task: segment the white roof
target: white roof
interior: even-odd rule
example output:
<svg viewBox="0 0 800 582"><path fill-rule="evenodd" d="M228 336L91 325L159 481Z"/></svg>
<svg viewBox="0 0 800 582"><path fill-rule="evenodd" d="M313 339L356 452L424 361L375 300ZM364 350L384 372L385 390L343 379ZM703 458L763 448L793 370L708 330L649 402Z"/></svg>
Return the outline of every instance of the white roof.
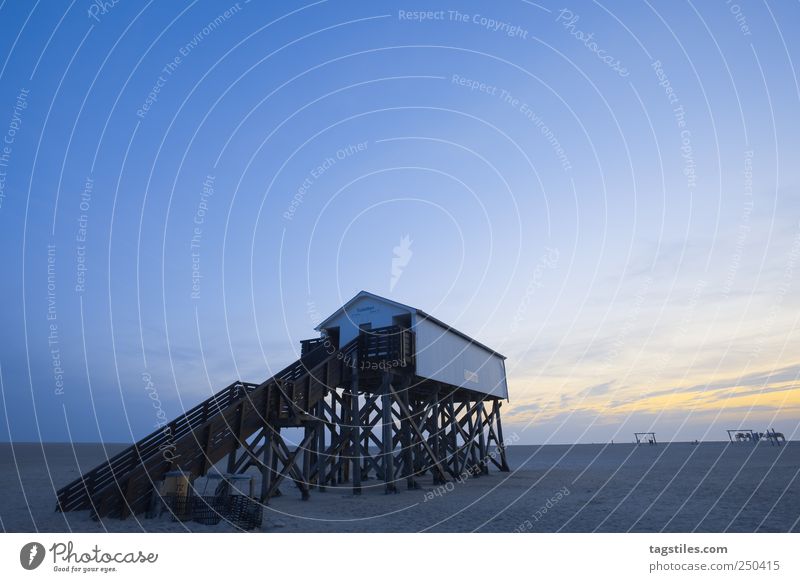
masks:
<svg viewBox="0 0 800 582"><path fill-rule="evenodd" d="M363 298L368 298L386 303L418 315L418 316L428 320L461 337L473 344L506 360L506 357L464 333L443 322L421 310L393 300L362 290L315 327L315 330L319 331L325 328L328 323L342 312L347 310L356 301Z"/></svg>

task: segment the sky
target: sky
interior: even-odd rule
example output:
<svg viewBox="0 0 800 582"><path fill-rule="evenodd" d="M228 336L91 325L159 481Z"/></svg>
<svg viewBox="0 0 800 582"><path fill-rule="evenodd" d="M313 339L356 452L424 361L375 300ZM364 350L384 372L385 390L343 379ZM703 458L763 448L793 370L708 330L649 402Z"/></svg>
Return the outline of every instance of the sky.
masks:
<svg viewBox="0 0 800 582"><path fill-rule="evenodd" d="M292 361L317 323L362 289L421 308L506 355L510 400L503 408L504 430L522 444L631 441L633 431L655 431L661 440L722 440L727 428L776 429L795 439L800 425L800 286L800 199L798 195L798 42L790 26L800 15L796 3L660 2L257 2L52 1L1 0L0 5L0 300L0 441L133 441L237 379L259 383Z"/></svg>

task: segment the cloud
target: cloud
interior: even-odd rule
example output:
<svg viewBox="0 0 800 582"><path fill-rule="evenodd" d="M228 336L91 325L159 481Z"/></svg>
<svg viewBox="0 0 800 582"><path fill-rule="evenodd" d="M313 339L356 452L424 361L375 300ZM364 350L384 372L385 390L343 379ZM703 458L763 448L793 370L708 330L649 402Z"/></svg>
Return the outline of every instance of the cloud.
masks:
<svg viewBox="0 0 800 582"><path fill-rule="evenodd" d="M785 390L794 388L779 384L789 382L794 382L800 380L800 364L793 364L774 370L751 373L740 377L730 377L702 384L697 384L686 387L677 387L658 390L642 394L640 399L671 395L678 393L707 393L722 390L730 390L747 387L754 388L753 390L736 394L741 395L759 394Z"/></svg>
<svg viewBox="0 0 800 582"><path fill-rule="evenodd" d="M577 394L582 397L586 397L597 396L602 395L607 393L615 382L614 380L603 383L591 386L584 389Z"/></svg>
<svg viewBox="0 0 800 582"><path fill-rule="evenodd" d="M536 403L530 403L523 405L517 406L513 406L510 410L508 414L513 415L520 414L525 412L534 411L540 411L540 405Z"/></svg>

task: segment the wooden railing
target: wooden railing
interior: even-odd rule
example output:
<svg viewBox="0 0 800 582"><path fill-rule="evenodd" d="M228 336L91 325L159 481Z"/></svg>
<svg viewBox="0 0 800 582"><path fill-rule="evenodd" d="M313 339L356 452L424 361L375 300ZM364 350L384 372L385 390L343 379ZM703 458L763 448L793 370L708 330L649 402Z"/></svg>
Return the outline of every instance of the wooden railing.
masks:
<svg viewBox="0 0 800 582"><path fill-rule="evenodd" d="M142 439L58 491L58 508L63 511L92 508L89 496L113 484L131 470L153 456L161 454L176 441L206 423L211 417L224 410L257 387L254 383L235 382L227 387Z"/></svg>
<svg viewBox="0 0 800 582"><path fill-rule="evenodd" d="M413 342L413 333L409 329L396 326L389 326L381 328L362 331L359 336L358 356L360 362L373 363L384 363L386 367L393 368L410 366L413 362L414 349Z"/></svg>

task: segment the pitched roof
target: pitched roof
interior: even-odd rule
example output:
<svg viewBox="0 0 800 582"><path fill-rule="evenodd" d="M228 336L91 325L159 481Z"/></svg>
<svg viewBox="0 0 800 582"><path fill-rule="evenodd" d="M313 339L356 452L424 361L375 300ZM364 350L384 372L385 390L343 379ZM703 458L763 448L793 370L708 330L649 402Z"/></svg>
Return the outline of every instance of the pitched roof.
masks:
<svg viewBox="0 0 800 582"><path fill-rule="evenodd" d="M348 310L349 307L358 300L364 297L367 297L381 301L409 311L410 312L417 312L415 308L366 291L362 290L343 305L336 310L330 315L317 325L314 329L318 331L324 328L328 322L340 313L340 312Z"/></svg>
<svg viewBox="0 0 800 582"><path fill-rule="evenodd" d="M358 300L365 297L370 298L387 303L406 310L432 322L449 331L461 337L471 343L506 360L506 357L464 333L443 322L420 309L389 299L367 291L362 290L352 298L317 325L314 329L318 331L325 328L327 324L331 320L341 312L346 310L354 303Z"/></svg>

